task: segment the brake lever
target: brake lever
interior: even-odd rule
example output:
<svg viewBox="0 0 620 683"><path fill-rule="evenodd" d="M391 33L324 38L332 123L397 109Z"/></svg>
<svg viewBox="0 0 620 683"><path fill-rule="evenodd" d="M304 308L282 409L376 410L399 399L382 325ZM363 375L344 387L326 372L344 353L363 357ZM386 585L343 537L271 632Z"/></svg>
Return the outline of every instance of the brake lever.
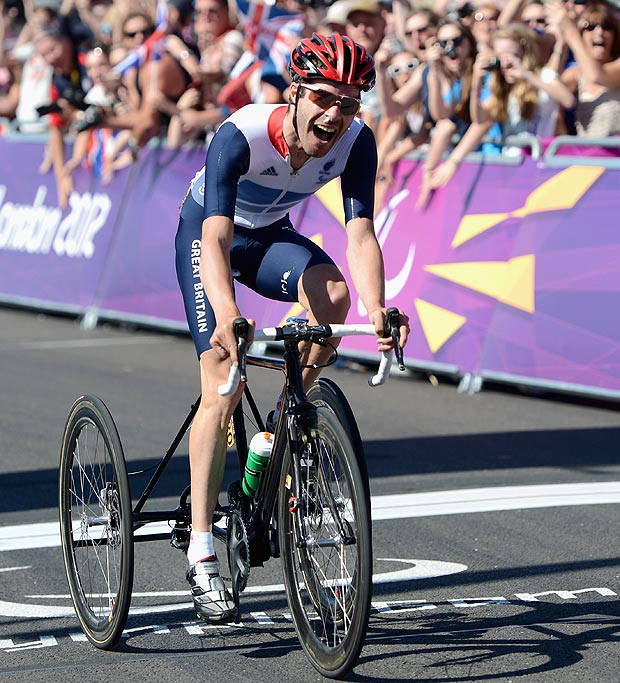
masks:
<svg viewBox="0 0 620 683"><path fill-rule="evenodd" d="M394 344L394 351L397 363L400 371L404 371L406 369L404 364L403 351L399 344L400 338L400 315L398 309L394 307L392 307L386 310L386 321L385 325L387 333L391 336Z"/></svg>
<svg viewBox="0 0 620 683"><path fill-rule="evenodd" d="M239 371L240 381L245 382L247 381L246 365L246 356L247 340L249 332L249 325L247 320L242 317L238 317L233 322L233 328L237 342L238 367Z"/></svg>

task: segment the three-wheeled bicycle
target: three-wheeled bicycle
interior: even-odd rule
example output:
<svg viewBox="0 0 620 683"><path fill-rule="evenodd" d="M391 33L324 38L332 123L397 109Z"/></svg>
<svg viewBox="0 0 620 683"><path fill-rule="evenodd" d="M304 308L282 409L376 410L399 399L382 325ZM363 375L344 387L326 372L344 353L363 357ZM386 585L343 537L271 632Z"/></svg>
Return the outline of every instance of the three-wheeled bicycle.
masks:
<svg viewBox="0 0 620 683"><path fill-rule="evenodd" d="M282 341L282 353L278 356L246 354L248 321L236 320L239 358L220 394L235 391L239 381L245 382L243 398L232 416L229 445L236 450L240 479L229 484L227 505L218 506L213 525L215 537L225 544L238 619L240 596L248 583L251 567L260 566L269 559L280 557L289 608L302 648L316 669L327 677L340 677L354 665L366 636L372 590L372 546L369 485L362 440L349 403L335 382L321 377L306 394L303 384L299 342L327 345L332 337L375 334L372 325L310 325L304 319L290 319L285 326L255 331L254 341ZM145 539L167 538L174 547L187 551L191 526L191 494L189 486L181 493L178 506L171 510L145 510L145 504L191 424L200 400L195 402L138 500L134 504L123 449L113 418L103 401L93 395L77 398L68 415L61 447L59 479L59 505L63 556L73 604L86 637L98 648L110 649L119 641L127 620L132 593L136 531L152 522L169 522L172 533L148 535ZM266 429L246 379L246 364L284 372L283 403L275 429L273 451L253 496L247 495L241 486L248 450L246 417L261 431ZM398 345L399 317L397 309L389 309L385 326L393 338L399 367L403 369L402 351ZM392 354L384 351L377 374L368 383L374 386L385 382L392 364Z"/></svg>

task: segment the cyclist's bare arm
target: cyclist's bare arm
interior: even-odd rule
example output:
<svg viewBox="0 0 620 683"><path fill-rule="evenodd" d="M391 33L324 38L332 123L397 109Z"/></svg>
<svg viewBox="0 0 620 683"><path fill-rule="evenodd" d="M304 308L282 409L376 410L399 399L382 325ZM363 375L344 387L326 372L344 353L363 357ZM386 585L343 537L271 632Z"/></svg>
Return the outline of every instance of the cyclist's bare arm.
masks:
<svg viewBox="0 0 620 683"><path fill-rule="evenodd" d="M234 228L233 221L229 218L221 216L210 216L203 222L200 273L202 283L207 297L213 308L217 323L211 339L211 345L221 358L226 358L230 355L232 361L237 362L236 340L233 329L233 321L240 316L240 312L235 302L230 261L230 251Z"/></svg>
<svg viewBox="0 0 620 683"><path fill-rule="evenodd" d="M388 351L393 348L393 338L385 332L385 277L383 260L381 250L376 238L373 222L369 218L357 217L348 221L347 226L348 243L347 248L347 260L355 288L368 312L369 318L376 330L378 349L382 351ZM407 316L402 313L402 322L400 332L400 345L403 349L407 340L409 329Z"/></svg>

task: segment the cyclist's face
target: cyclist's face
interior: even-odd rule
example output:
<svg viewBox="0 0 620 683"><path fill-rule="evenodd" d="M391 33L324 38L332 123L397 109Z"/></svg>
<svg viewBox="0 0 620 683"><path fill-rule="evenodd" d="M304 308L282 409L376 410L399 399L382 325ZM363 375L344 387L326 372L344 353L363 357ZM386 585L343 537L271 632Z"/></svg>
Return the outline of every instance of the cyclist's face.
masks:
<svg viewBox="0 0 620 683"><path fill-rule="evenodd" d="M358 108L351 100L359 100L360 92L358 87L328 82L316 81L306 85L295 83L291 83L291 99L295 101L297 92L297 130L301 145L306 153L313 157L322 157L330 150L351 124ZM342 98L336 101L330 95Z"/></svg>

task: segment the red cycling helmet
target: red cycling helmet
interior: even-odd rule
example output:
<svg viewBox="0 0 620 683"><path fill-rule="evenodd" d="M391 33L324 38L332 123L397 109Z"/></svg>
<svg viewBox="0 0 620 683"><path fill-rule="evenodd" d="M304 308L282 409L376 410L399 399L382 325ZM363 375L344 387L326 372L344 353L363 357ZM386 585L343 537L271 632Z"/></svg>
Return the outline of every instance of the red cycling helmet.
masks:
<svg viewBox="0 0 620 683"><path fill-rule="evenodd" d="M292 80L298 82L302 81L325 80L348 85L358 86L363 91L368 91L374 86L376 77L373 59L364 47L354 42L348 37L335 33L326 37L313 32L313 37L302 39L292 53L289 66L289 70Z"/></svg>

